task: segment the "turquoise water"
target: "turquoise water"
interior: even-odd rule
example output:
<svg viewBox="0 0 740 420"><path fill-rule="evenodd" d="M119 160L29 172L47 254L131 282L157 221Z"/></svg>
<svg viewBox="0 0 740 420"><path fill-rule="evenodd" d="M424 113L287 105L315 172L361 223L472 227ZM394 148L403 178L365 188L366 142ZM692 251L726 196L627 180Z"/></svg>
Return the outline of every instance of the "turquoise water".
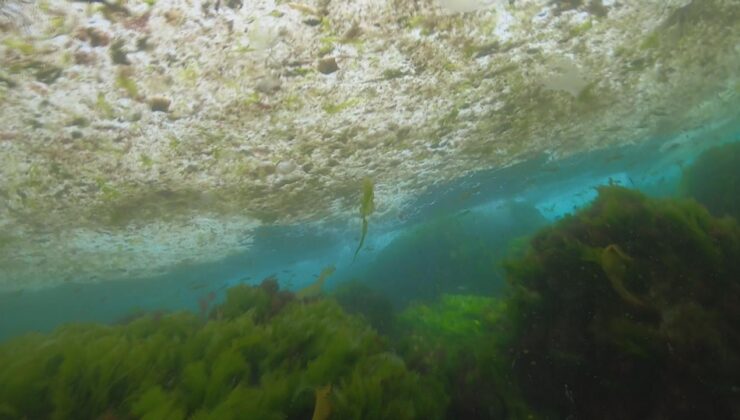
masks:
<svg viewBox="0 0 740 420"><path fill-rule="evenodd" d="M670 155L658 151L667 139L657 139L641 145L601 151L556 162L549 161L546 157L536 158L507 169L483 172L432 189L419 198L405 217L376 222L356 263L352 263L351 253L359 240L358 229L344 230L340 227L319 229L302 226L265 227L258 230L254 246L249 252L206 265L183 268L163 276L104 284L68 284L54 289L35 292L20 290L0 295L0 337L8 337L30 331L48 331L65 322L80 321L114 322L138 311L198 309L198 299L214 291L222 299L226 288L238 284L258 284L265 278L275 274L283 288L297 290L311 282L326 265L336 265L337 271L326 284L330 288L349 279L358 279L372 283L389 295L408 295L397 299L430 298L441 293L471 292L488 294L500 291L503 281L501 269L492 263L490 272L497 280L478 290L459 283L460 279L450 279L448 285L437 289L425 282L430 270L440 272L435 276L449 278L453 271L463 269L448 258L431 267L429 258L435 259L462 242L476 242L481 249L496 249L495 261L504 259L510 242L587 205L596 195L595 187L611 183L642 191L657 197L677 195L682 168L690 164L701 150L736 139L735 124L730 123L713 130L721 133L712 144L701 137L686 140L690 134L672 140L682 145ZM397 277L411 278L407 287L396 282ZM434 234L454 235L447 240L434 238ZM429 231L417 240L413 233L420 230Z"/></svg>
<svg viewBox="0 0 740 420"><path fill-rule="evenodd" d="M732 0L628 2L603 1L497 0L244 2L0 0L0 419L293 419L330 420L363 419L740 419L740 68L740 4Z"/></svg>

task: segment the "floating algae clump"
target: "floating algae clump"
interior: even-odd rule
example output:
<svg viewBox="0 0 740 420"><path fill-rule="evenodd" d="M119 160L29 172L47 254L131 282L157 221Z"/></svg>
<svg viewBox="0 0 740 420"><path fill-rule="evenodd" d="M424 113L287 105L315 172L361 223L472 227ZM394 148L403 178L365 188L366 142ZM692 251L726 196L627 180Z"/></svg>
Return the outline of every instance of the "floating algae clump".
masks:
<svg viewBox="0 0 740 420"><path fill-rule="evenodd" d="M734 220L713 218L704 208L691 200L655 200L621 187L603 187L590 207L542 231L533 238L525 257L507 264L508 277L512 287L511 312L517 335L511 346L515 376L531 404L551 418L736 418L740 409L737 397L737 379L740 375L740 261L740 228Z"/></svg>
<svg viewBox="0 0 740 420"><path fill-rule="evenodd" d="M710 149L701 154L694 164L685 171L682 182L684 193L694 198L708 208L710 212L718 216L729 215L740 221L740 169L740 141Z"/></svg>
<svg viewBox="0 0 740 420"><path fill-rule="evenodd" d="M360 319L345 314L335 302L324 299L302 302L289 298L269 281L258 287L239 286L229 290L226 301L213 309L207 322L191 312L144 316L122 325L68 325L49 335L31 334L0 345L0 418L77 418L212 419L250 418L267 420L291 418L310 419L317 403L331 410L331 418L352 419L428 419L443 410L436 389L426 385L396 356L389 352L385 342ZM324 390L322 401L317 401L317 390Z"/></svg>

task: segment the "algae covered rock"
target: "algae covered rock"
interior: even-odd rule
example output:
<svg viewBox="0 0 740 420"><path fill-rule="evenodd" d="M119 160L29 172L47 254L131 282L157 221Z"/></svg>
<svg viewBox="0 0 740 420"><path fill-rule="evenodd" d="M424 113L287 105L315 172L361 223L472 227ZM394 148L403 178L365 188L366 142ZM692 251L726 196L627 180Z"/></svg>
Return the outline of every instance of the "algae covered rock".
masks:
<svg viewBox="0 0 740 420"><path fill-rule="evenodd" d="M258 287L239 286L230 290L225 303L214 308L208 321L192 313L155 314L144 316L122 325L71 325L60 328L50 335L31 334L0 345L0 418L75 418L208 419L252 418L259 419L310 419L319 400L334 419L427 419L439 417L444 399L438 397L439 390L422 382L417 374L410 372L400 358L389 351L387 344L360 319L348 315L332 300L298 301L281 292L269 281Z"/></svg>
<svg viewBox="0 0 740 420"><path fill-rule="evenodd" d="M507 264L508 277L512 286L511 313L518 332L513 344L512 366L527 398L538 409L555 418L736 418L740 412L737 395L737 379L740 374L740 228L734 220L714 218L698 204L689 200L654 200L624 188L604 187L590 207L542 231L534 237L526 256Z"/></svg>

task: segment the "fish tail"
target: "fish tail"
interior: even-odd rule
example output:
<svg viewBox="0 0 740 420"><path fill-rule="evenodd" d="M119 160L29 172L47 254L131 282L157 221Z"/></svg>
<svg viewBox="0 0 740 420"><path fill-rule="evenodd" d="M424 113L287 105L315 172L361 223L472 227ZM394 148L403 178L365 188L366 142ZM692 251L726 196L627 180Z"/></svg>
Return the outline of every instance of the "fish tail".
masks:
<svg viewBox="0 0 740 420"><path fill-rule="evenodd" d="M361 237L359 244L354 254L352 262L354 262L358 254L364 243L368 228L368 223L366 218L363 218L362 234Z"/></svg>

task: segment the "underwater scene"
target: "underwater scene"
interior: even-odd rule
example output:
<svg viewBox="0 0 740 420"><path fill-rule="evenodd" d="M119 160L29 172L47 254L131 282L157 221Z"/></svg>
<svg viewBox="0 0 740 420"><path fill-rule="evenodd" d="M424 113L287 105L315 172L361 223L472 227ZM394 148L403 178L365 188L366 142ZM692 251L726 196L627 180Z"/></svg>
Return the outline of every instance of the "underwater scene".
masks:
<svg viewBox="0 0 740 420"><path fill-rule="evenodd" d="M424 420L530 419L535 420L740 419L740 0L0 0L0 419Z"/></svg>

